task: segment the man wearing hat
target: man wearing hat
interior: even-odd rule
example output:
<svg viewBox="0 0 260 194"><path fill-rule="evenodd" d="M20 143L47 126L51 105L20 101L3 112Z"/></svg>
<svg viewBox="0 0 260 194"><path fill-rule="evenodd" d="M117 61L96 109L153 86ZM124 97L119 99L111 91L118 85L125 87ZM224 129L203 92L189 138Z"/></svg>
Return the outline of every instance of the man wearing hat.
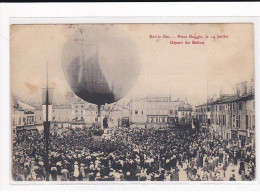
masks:
<svg viewBox="0 0 260 194"><path fill-rule="evenodd" d="M89 172L89 181L95 181L95 175L92 171L90 174Z"/></svg>
<svg viewBox="0 0 260 194"><path fill-rule="evenodd" d="M99 172L96 174L95 181L101 181L102 179Z"/></svg>
<svg viewBox="0 0 260 194"><path fill-rule="evenodd" d="M234 175L233 173L229 179L229 181L236 181L235 177L235 173Z"/></svg>
<svg viewBox="0 0 260 194"><path fill-rule="evenodd" d="M51 166L51 173L52 181L57 181L57 169L54 165L52 168Z"/></svg>

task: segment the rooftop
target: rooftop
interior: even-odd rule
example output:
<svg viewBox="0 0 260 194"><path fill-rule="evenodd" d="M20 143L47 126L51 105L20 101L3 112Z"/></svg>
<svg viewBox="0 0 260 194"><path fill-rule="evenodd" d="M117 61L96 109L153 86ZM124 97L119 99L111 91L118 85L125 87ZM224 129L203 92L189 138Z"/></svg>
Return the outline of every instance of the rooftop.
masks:
<svg viewBox="0 0 260 194"><path fill-rule="evenodd" d="M53 109L71 109L71 104L61 104L59 105L53 105Z"/></svg>
<svg viewBox="0 0 260 194"><path fill-rule="evenodd" d="M197 106L196 107L196 108L203 107L209 105L221 104L230 103L242 101L249 100L254 98L254 94L246 94L242 96L226 96L223 98L219 98L216 100L215 101L202 104L201 104Z"/></svg>

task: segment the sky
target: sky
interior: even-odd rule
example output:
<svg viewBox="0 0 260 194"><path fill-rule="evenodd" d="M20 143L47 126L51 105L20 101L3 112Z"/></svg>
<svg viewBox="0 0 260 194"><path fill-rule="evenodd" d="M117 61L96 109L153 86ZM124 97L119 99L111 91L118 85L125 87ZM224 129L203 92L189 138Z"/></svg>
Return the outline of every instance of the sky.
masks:
<svg viewBox="0 0 260 194"><path fill-rule="evenodd" d="M131 24L69 25L11 25L11 60L11 90L23 99L29 102L41 102L41 93L42 89L46 84L46 64L48 64L49 80L50 87L54 88L54 101L57 103L62 103L66 101L68 96L71 92L70 87L65 77L62 67L64 60L64 46L73 34L77 33L87 37L89 29L98 28L100 32L105 34L109 31L116 32L109 35L113 38L126 37L134 42L136 51L135 51L133 63L141 67L132 88L123 100L128 101L130 98L150 96L170 96L174 99L187 99L190 104L194 106L207 101L207 97L219 93L221 89L223 93L234 93L236 84L240 82L250 80L254 73L254 25L249 23L245 24ZM200 35L204 38L198 40L206 44L185 44L185 41L192 41L192 38L176 38L179 36ZM224 35L229 38L223 38L215 39L210 36ZM183 44L170 44L170 41L183 41ZM130 68L129 62L122 64L124 68ZM127 41L119 46L128 47ZM164 34L171 38L163 38ZM115 75L119 74L115 70ZM206 34L209 38L205 38Z"/></svg>

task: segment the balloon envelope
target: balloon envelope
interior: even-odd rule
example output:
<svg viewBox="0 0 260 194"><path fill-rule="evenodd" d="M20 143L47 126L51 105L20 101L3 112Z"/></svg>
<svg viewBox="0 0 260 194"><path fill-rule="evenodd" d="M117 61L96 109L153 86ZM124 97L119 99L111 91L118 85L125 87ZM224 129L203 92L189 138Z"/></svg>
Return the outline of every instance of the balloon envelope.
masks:
<svg viewBox="0 0 260 194"><path fill-rule="evenodd" d="M63 59L62 63L64 74L74 93L79 97L88 102L100 105L112 103L126 96L133 86L139 74L140 68L140 64L138 51L134 41L126 33L117 27L111 25L110 27L105 28L106 25L90 25L78 29L70 35L63 48Z"/></svg>

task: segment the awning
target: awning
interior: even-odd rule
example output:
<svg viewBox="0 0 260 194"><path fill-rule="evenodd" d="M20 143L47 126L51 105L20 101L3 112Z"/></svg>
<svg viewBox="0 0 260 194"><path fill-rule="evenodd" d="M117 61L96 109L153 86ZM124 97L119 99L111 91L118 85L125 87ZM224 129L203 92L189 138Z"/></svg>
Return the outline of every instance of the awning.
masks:
<svg viewBox="0 0 260 194"><path fill-rule="evenodd" d="M36 127L37 126L24 126L24 129L27 130L34 131L38 131Z"/></svg>

